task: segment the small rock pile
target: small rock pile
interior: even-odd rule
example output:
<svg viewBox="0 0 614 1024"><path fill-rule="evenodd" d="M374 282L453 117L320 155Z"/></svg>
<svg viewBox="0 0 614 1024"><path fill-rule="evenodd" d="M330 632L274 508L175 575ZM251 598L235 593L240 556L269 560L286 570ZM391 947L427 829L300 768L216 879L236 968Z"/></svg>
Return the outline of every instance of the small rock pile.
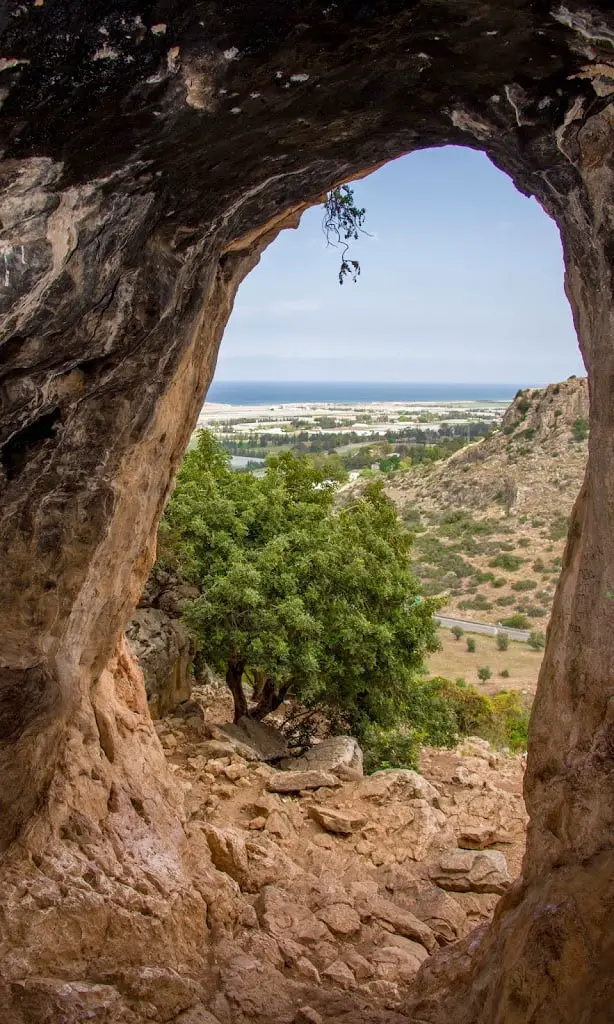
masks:
<svg viewBox="0 0 614 1024"><path fill-rule="evenodd" d="M396 768L363 777L361 749L350 736L322 742L302 759L279 758L283 745L273 729L253 723L224 728L204 721L194 705L186 714L161 721L157 726L173 771L184 789L188 824L206 837L213 864L222 878L210 922L216 949L216 989L207 1008L206 1024L316 1024L323 1021L403 1022L402 1007L407 988L430 952L463 936L489 917L511 880L508 864L517 872L524 844L525 814L521 793L522 759L495 754L484 741L473 740L457 751L426 750L421 774ZM276 748L276 768L259 757L259 748L267 758Z"/></svg>

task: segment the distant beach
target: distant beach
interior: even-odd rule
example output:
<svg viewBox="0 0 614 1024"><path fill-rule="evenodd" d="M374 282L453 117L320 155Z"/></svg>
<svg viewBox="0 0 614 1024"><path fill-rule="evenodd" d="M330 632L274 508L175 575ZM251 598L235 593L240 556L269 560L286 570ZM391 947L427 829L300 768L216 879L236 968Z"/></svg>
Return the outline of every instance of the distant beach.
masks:
<svg viewBox="0 0 614 1024"><path fill-rule="evenodd" d="M518 389L526 384L487 383L409 382L260 381L213 381L207 396L206 403L229 405L249 406L306 403L362 403L419 402L468 402L510 401Z"/></svg>

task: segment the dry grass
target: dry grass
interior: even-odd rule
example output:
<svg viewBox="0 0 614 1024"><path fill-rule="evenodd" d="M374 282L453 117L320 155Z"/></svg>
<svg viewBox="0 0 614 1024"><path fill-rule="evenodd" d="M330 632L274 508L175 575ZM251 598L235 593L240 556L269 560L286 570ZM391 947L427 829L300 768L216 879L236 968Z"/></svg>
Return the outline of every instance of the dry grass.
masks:
<svg viewBox="0 0 614 1024"><path fill-rule="evenodd" d="M441 628L440 633L442 649L428 658L428 671L431 676L439 675L450 679L463 678L469 683L476 685L482 692L491 695L503 689L525 691L532 697L535 693L537 679L543 655L542 651L534 651L525 643L511 641L507 651L498 651L495 637L479 634L465 634L458 642L448 628ZM478 669L487 665L492 671L492 678L483 684L478 678ZM469 635L476 641L476 653L468 653L466 641ZM499 673L505 669L509 671L509 678L502 678Z"/></svg>

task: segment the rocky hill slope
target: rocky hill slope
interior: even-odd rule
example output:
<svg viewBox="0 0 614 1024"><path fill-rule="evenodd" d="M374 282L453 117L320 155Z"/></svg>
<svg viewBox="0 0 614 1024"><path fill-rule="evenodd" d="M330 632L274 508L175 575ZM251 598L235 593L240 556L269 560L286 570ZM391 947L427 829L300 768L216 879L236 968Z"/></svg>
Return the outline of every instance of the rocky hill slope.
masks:
<svg viewBox="0 0 614 1024"><path fill-rule="evenodd" d="M586 378L574 378L542 389L520 391L507 411L500 430L439 463L390 476L385 489L416 533L415 552L416 568L429 594L450 594L446 612L496 622L514 615L524 615L528 627L541 630L547 620L560 567L569 514L582 481L587 457L588 415L588 390Z"/></svg>
<svg viewBox="0 0 614 1024"><path fill-rule="evenodd" d="M465 935L491 915L498 900L520 869L526 819L521 792L523 766L521 758L496 755L483 740L468 741L457 751L425 750L421 772L390 770L363 777L360 749L350 737L339 737L315 747L308 763L282 762L286 771L265 762L279 753L279 738L269 728L252 723L253 734L240 740L234 727L222 724L232 711L227 695L212 696L196 689L194 700L155 725L172 769L185 794L188 830L205 836L215 870L216 893L207 924L217 945L208 983L208 1012L192 1010L176 1018L184 1024L356 1024L407 1024L402 1008L417 971L432 952ZM167 1000L177 1006L187 994L170 986Z"/></svg>

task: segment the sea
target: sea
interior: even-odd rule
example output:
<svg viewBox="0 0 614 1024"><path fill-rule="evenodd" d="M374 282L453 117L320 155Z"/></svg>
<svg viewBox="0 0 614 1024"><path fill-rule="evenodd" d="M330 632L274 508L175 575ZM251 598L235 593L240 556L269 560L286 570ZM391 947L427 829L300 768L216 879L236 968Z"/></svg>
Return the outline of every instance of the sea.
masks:
<svg viewBox="0 0 614 1024"><path fill-rule="evenodd" d="M519 388L527 385L500 383L400 382L270 381L232 381L214 380L207 395L207 402L246 406L311 403L429 402L448 401L510 401Z"/></svg>

